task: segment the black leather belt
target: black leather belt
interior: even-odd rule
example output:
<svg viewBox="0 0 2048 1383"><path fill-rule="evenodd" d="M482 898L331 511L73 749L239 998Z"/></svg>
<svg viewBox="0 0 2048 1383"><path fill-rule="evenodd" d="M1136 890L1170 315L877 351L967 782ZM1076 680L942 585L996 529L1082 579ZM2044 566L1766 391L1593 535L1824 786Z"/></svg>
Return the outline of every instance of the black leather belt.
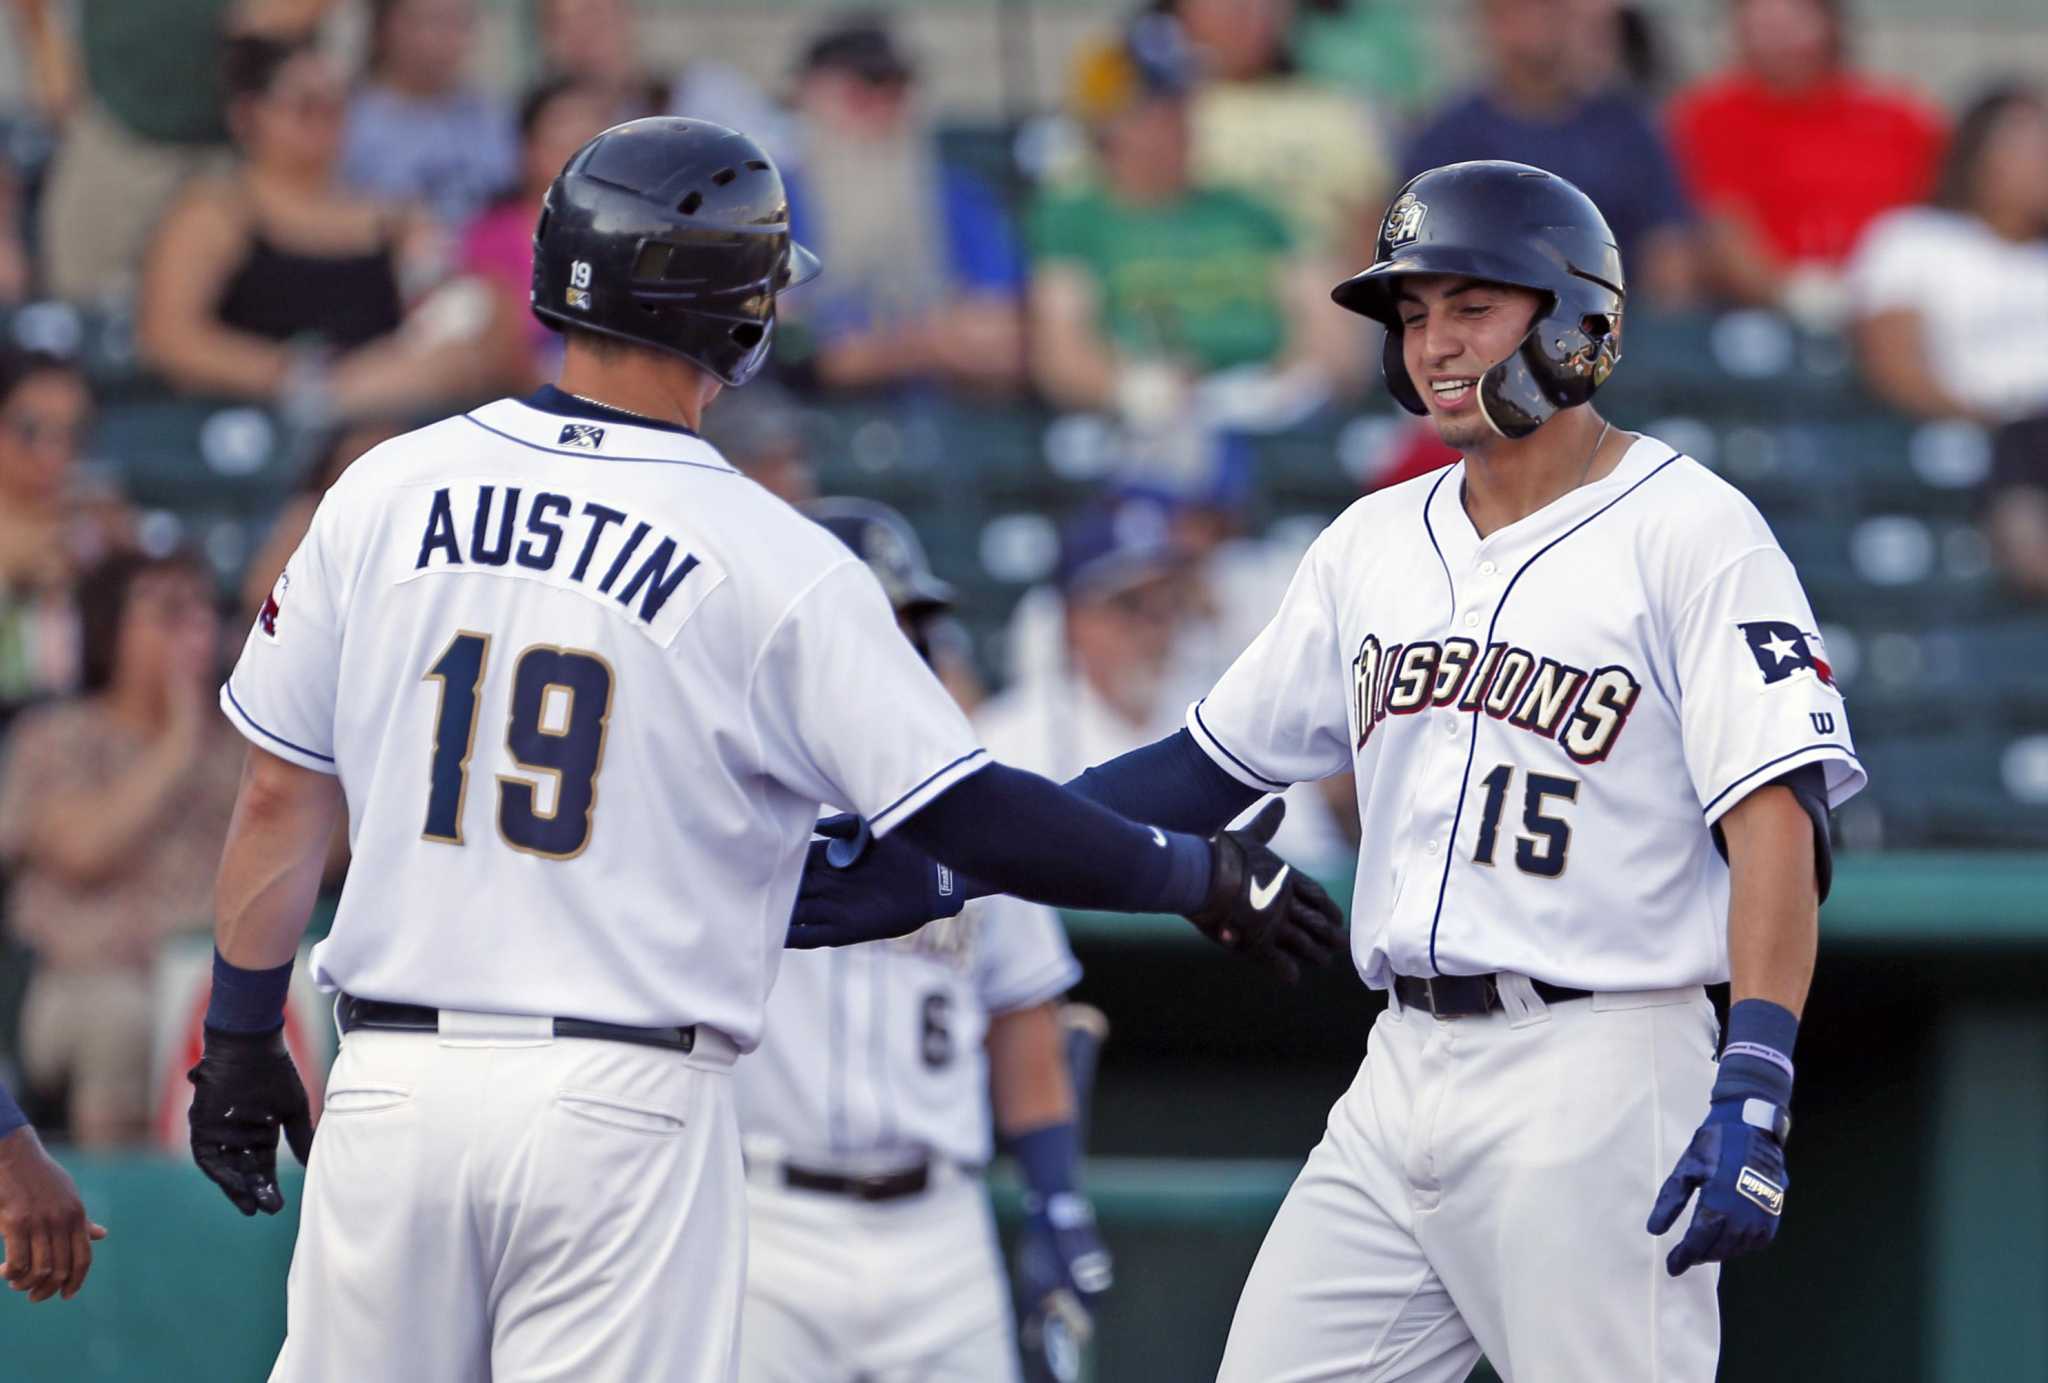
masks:
<svg viewBox="0 0 2048 1383"><path fill-rule="evenodd" d="M1440 1019L1478 1015L1504 1008L1498 985L1498 973L1469 976L1438 976L1429 978L1395 976L1393 992L1403 1007L1421 1009ZM1593 991L1560 986L1536 979L1530 979L1534 992L1548 1003L1590 998Z"/></svg>
<svg viewBox="0 0 2048 1383"><path fill-rule="evenodd" d="M342 994L337 1005L338 1024L344 1033L357 1029L421 1032L439 1031L440 1010L427 1006L371 1000ZM551 1020L554 1037L604 1040L653 1047L689 1054L695 1048L696 1026L650 1028L626 1026L581 1019L556 1017Z"/></svg>
<svg viewBox="0 0 2048 1383"><path fill-rule="evenodd" d="M882 1173L860 1175L818 1170L785 1163L782 1169L783 1183L790 1188L846 1196L865 1202L885 1202L923 1193L930 1186L931 1170L929 1162L921 1162L904 1169Z"/></svg>

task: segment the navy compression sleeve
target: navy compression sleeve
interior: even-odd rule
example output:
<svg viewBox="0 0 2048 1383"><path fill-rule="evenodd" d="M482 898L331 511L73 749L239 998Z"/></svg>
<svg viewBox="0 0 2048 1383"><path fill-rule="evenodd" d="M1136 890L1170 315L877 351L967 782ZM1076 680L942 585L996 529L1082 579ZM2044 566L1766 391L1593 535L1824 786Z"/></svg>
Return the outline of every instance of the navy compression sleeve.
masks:
<svg viewBox="0 0 2048 1383"><path fill-rule="evenodd" d="M1265 794L1246 786L1216 764L1185 729L1091 768L1064 785L1071 791L1135 821L1207 837L1222 829Z"/></svg>
<svg viewBox="0 0 2048 1383"><path fill-rule="evenodd" d="M1110 911L1190 913L1205 902L1211 871L1210 847L1201 836L1160 831L1140 825L1040 777L1000 763L991 763L940 794L896 828L915 849L986 885L985 891L1007 893L1056 907Z"/></svg>

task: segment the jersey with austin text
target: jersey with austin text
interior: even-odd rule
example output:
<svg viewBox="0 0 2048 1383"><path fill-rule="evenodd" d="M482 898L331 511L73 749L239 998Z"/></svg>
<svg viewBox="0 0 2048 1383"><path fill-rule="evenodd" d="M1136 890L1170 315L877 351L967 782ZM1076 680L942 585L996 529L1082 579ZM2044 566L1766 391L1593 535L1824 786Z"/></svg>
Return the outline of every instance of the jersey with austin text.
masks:
<svg viewBox="0 0 2048 1383"><path fill-rule="evenodd" d="M354 857L331 934L312 953L316 981L368 998L462 1010L575 1017L631 1025L709 1024L749 1049L757 1039L819 804L847 803L883 834L986 761L965 718L904 639L874 575L830 534L742 476L693 432L638 422L547 389L530 401L503 400L390 441L356 462L325 497L220 694L224 711L253 744L303 767L340 776Z"/></svg>
<svg viewBox="0 0 2048 1383"><path fill-rule="evenodd" d="M1823 766L1830 806L1840 805L1866 781L1815 621L1791 564L1750 502L1695 461L1648 437L1634 444L1614 472L1481 539L1462 505L1463 462L1359 500L1312 545L1273 621L1188 715L1189 729L1215 761L1247 785L1268 790L1354 768L1362 829L1351 929L1355 962L1367 984L1385 988L1394 977L1507 971L1592 990L1650 989L1726 980L1729 871L1711 827L1750 791L1803 764Z"/></svg>

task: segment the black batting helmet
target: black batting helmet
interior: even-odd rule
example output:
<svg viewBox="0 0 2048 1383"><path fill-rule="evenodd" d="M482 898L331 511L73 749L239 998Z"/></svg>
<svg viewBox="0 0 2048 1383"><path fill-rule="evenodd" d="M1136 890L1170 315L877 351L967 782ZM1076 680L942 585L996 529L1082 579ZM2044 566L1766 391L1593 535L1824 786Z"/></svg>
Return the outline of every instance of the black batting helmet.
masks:
<svg viewBox="0 0 2048 1383"><path fill-rule="evenodd" d="M708 121L656 116L619 125L602 133L572 156L547 191L535 232L531 306L537 317L555 329L576 328L672 351L700 366L728 385L742 385L757 373L771 348L777 294L816 275L818 259L791 239L784 182L764 151L748 136Z"/></svg>
<svg viewBox="0 0 2048 1383"><path fill-rule="evenodd" d="M913 621L953 609L956 600L953 588L933 573L921 544L907 518L885 504L861 498L835 497L816 500L803 506L804 513L833 533L874 572L898 617Z"/></svg>
<svg viewBox="0 0 2048 1383"><path fill-rule="evenodd" d="M1428 412L1403 360L1397 284L1405 276L1438 274L1457 275L1536 290L1549 296L1517 351L1482 375L1477 393L1482 414L1494 429L1507 438L1525 437L1560 409L1587 403L1620 360L1625 286L1619 249L1601 211L1575 184L1539 168L1507 161L1471 161L1427 170L1405 183L1384 218L1373 265L1336 286L1331 296L1339 305L1379 321L1387 330L1382 364L1391 394L1412 414Z"/></svg>

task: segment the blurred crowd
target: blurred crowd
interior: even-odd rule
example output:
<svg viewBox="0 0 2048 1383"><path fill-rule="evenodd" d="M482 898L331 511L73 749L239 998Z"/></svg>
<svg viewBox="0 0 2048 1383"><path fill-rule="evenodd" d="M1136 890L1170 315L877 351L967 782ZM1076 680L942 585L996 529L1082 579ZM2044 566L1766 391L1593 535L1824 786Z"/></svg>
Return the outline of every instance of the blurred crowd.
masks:
<svg viewBox="0 0 2048 1383"><path fill-rule="evenodd" d="M1720 66L1681 74L1655 7L1607 0L1458 0L1461 90L1441 78L1424 7L1381 0L1157 0L1104 22L1066 57L1059 101L966 138L943 125L904 17L826 8L767 85L710 56L656 65L633 0L534 0L516 7L532 80L515 92L479 82L479 0L5 0L30 104L0 117L50 157L0 163L0 308L54 300L123 318L155 388L259 406L312 438L301 484L231 593L213 563L150 536L95 453L90 373L68 356L0 346L0 861L13 974L28 973L16 1053L31 1088L90 1143L138 1138L148 1123L151 965L166 937L202 926L240 753L211 707L219 670L334 478L359 454L413 420L550 380L560 341L526 312L532 226L549 179L583 142L612 123L657 112L716 119L761 138L789 179L796 230L829 272L789 304L771 376L717 405L706 429L759 482L799 504L817 493L807 408L848 398L898 407L1039 405L1096 419L1104 489L1063 522L996 658L960 639L939 660L1001 756L1060 775L1160 734L1255 632L1283 588L1300 545L1253 530L1243 438L1284 432L1334 408L1381 407L1371 324L1328 307L1328 286L1370 259L1381 212L1406 176L1455 159L1507 157L1562 172L1600 203L1623 244L1634 312L1762 308L1849 342L1871 395L1900 414L1980 425L1995 440L1982 523L2010 588L2048 599L2048 98L2041 83L1993 83L1955 109L1859 64L1856 19L1847 0L1722 0ZM1289 853L1342 862L1354 825L1343 788L1296 792ZM1431 435L1405 427L1365 469L1381 484L1451 460ZM991 665L1008 684L982 701Z"/></svg>

